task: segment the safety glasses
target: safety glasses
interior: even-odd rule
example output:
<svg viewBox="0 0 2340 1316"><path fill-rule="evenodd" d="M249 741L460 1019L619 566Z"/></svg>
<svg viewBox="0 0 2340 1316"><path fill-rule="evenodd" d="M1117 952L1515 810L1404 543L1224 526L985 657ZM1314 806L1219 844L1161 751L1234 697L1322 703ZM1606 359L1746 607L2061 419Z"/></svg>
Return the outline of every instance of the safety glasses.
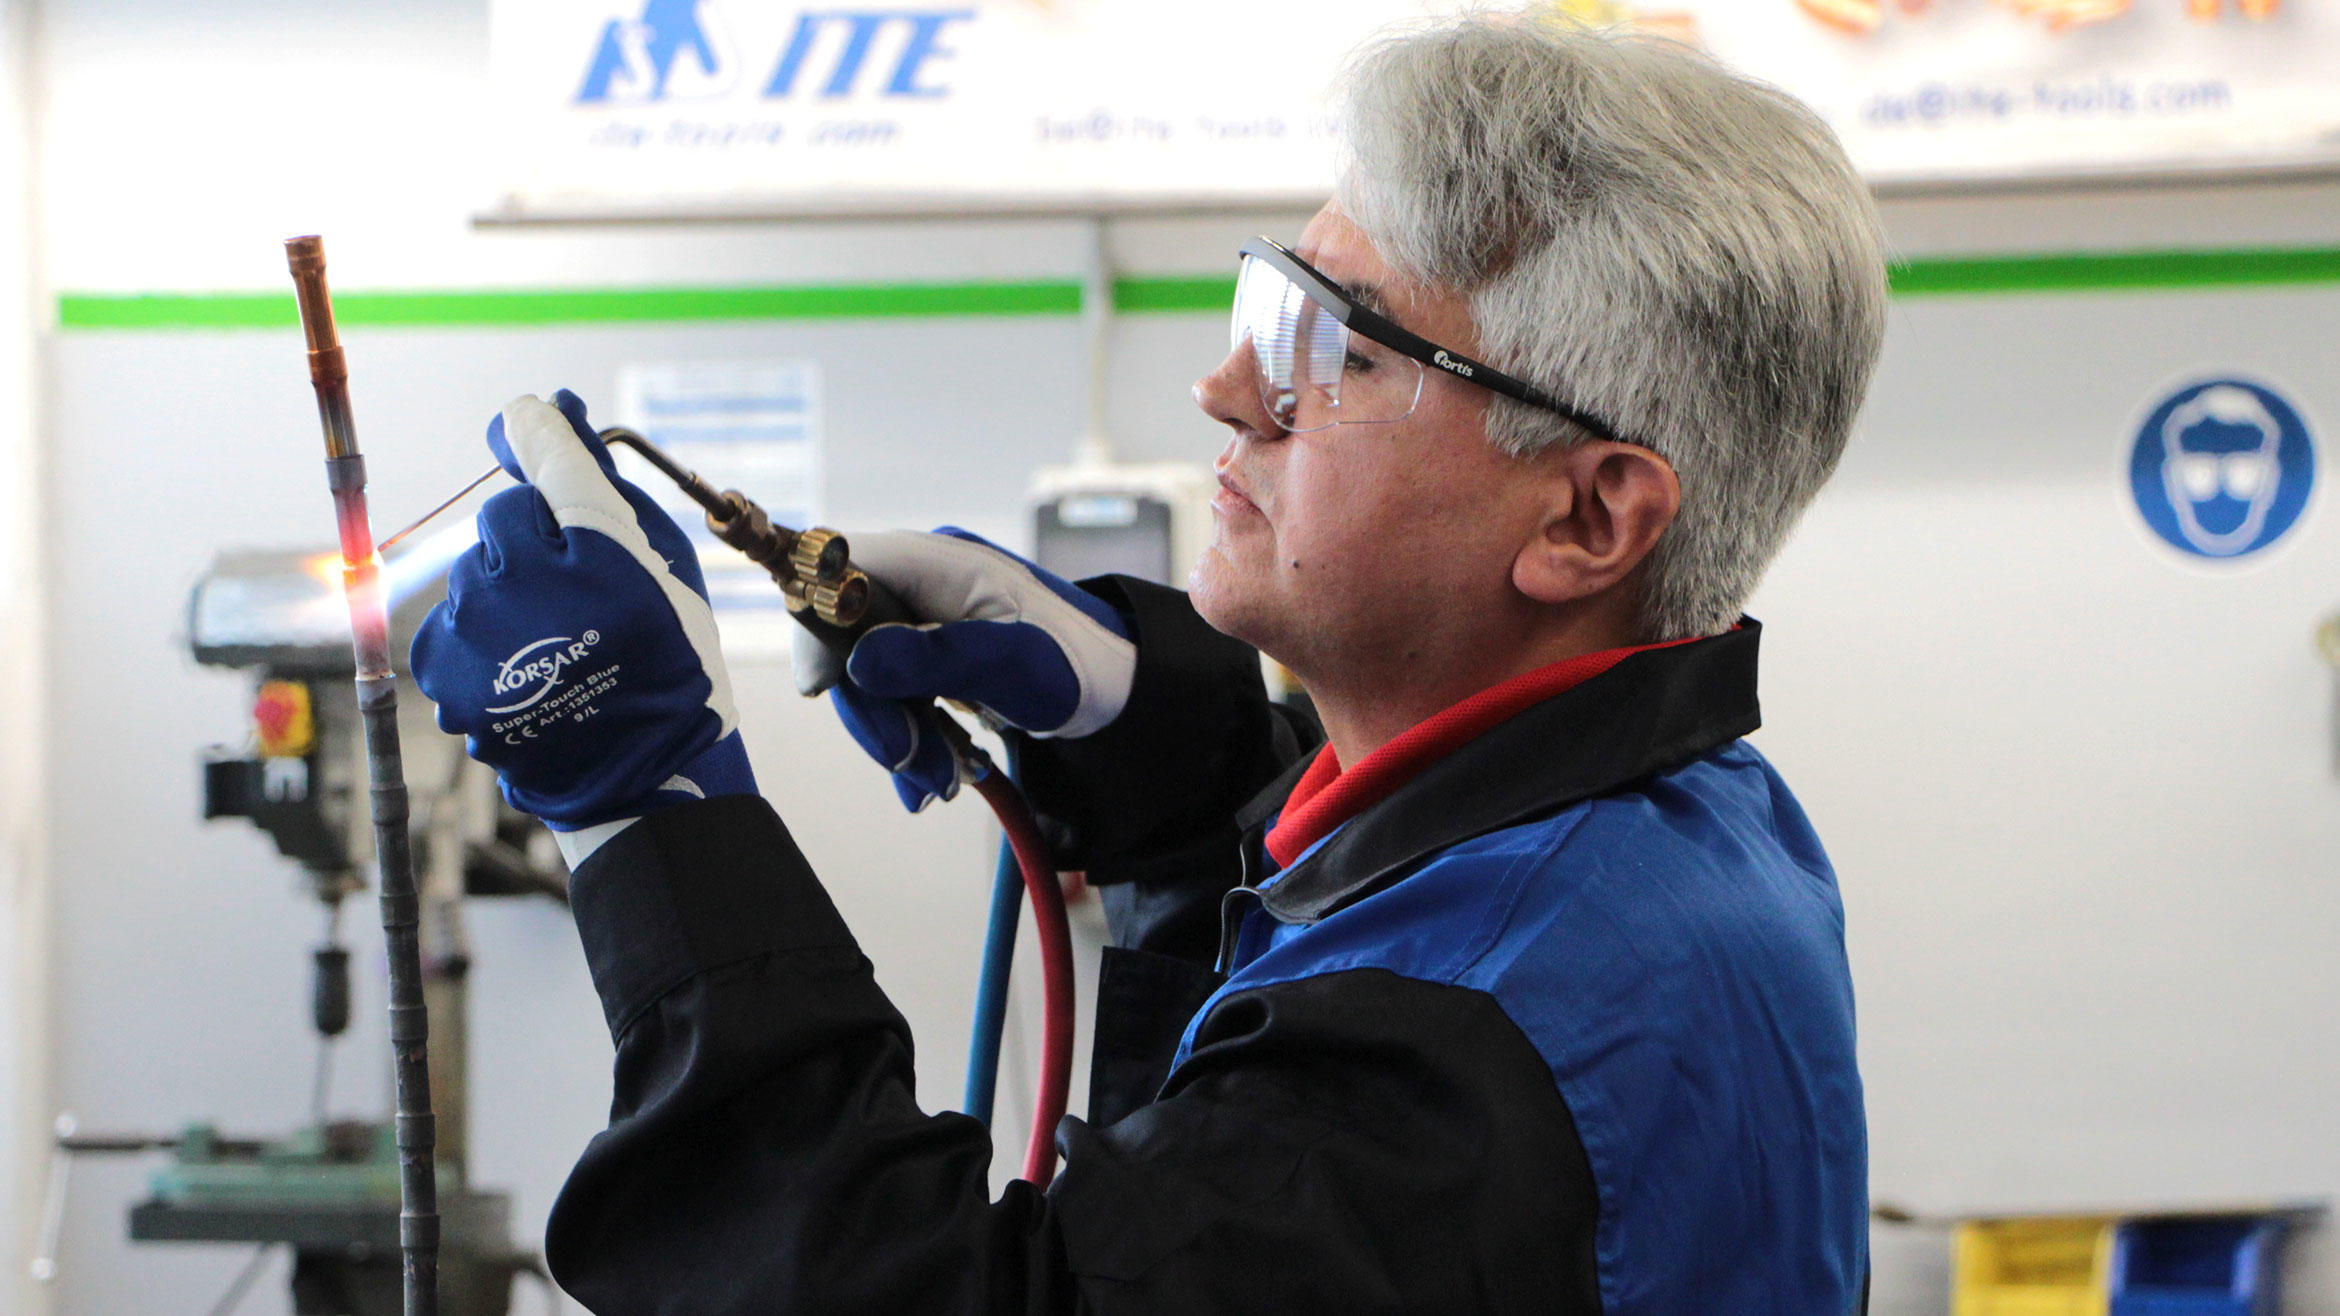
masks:
<svg viewBox="0 0 2340 1316"><path fill-rule="evenodd" d="M1295 434L1343 424L1385 424L1407 419L1418 404L1426 367L1565 417L1598 438L1624 442L1607 423L1528 384L1402 328L1275 241L1260 236L1243 244L1231 330L1231 349L1252 343L1261 401L1279 428Z"/></svg>

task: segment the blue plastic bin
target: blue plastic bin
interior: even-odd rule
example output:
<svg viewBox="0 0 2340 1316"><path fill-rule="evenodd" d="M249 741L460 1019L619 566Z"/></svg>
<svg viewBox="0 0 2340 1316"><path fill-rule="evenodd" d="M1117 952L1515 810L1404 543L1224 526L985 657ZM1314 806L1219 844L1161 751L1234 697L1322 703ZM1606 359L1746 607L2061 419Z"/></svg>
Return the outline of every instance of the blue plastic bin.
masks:
<svg viewBox="0 0 2340 1316"><path fill-rule="evenodd" d="M2122 1224L2115 1236L2110 1287L2110 1316L2277 1316L2279 1220L2243 1216L2132 1220Z"/></svg>

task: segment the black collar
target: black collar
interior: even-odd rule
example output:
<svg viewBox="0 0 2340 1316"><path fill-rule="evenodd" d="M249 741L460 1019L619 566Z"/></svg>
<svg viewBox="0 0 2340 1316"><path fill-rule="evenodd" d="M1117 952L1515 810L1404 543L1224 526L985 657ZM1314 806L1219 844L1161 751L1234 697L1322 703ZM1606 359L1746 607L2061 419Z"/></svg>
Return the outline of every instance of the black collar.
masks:
<svg viewBox="0 0 2340 1316"><path fill-rule="evenodd" d="M1744 618L1737 629L1717 636L1631 655L1604 673L1536 705L1475 738L1354 818L1260 893L1264 908L1284 923L1312 923L1394 884L1424 858L1470 838L1556 811L1689 761L1757 729L1756 661L1761 625ZM1280 809L1309 762L1304 757L1237 814L1248 848L1261 845L1261 824Z"/></svg>

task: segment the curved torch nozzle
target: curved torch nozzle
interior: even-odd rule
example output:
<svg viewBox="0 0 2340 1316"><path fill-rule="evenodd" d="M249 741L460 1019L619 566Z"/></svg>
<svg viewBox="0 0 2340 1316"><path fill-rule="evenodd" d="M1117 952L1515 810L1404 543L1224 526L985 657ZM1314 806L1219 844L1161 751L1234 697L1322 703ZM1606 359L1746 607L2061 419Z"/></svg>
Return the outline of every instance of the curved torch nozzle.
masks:
<svg viewBox="0 0 2340 1316"><path fill-rule="evenodd" d="M887 593L851 564L849 543L836 531L815 527L801 531L773 523L763 508L737 490L719 490L657 448L638 432L622 426L599 431L604 443L629 447L677 485L704 510L710 532L770 573L797 619L825 639L835 640L882 622L904 619L905 614Z"/></svg>

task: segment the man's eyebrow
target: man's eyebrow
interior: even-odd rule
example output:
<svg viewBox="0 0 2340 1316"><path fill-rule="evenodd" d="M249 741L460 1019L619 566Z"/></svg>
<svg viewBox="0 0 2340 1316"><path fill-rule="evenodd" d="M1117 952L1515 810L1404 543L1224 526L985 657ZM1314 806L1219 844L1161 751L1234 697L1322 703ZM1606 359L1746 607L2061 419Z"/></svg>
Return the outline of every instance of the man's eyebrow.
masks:
<svg viewBox="0 0 2340 1316"><path fill-rule="evenodd" d="M1386 319L1394 320L1387 298L1379 286L1371 284L1339 285L1352 302Z"/></svg>

